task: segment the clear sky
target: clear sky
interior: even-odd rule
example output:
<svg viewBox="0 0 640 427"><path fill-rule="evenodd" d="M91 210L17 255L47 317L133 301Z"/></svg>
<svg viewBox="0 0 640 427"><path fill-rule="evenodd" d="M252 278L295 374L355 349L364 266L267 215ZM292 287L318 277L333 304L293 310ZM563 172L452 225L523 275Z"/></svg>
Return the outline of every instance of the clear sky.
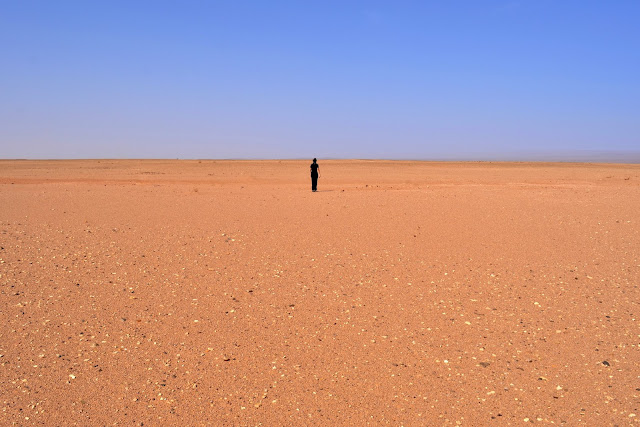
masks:
<svg viewBox="0 0 640 427"><path fill-rule="evenodd" d="M640 151L640 1L539 0L503 1L310 1L130 1L0 0L0 158L345 158L494 159L527 155Z"/></svg>

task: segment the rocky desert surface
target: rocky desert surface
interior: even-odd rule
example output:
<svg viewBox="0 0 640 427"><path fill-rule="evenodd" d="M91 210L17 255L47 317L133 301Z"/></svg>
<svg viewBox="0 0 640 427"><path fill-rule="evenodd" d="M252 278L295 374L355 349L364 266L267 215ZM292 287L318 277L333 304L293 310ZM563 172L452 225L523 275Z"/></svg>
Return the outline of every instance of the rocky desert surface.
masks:
<svg viewBox="0 0 640 427"><path fill-rule="evenodd" d="M320 159L319 192L310 192L309 161L130 160L0 161L0 425L434 425L636 425L640 415L640 165L549 163L451 163Z"/></svg>

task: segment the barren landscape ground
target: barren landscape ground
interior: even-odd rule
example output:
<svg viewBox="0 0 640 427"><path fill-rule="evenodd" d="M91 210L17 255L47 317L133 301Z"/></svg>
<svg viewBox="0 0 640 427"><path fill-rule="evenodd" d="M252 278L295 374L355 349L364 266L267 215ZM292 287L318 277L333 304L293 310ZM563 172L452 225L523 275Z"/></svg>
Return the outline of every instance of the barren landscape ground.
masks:
<svg viewBox="0 0 640 427"><path fill-rule="evenodd" d="M319 193L310 192L309 161L180 161L174 160L0 161L0 425L153 425L168 424L251 425L468 425L507 424L630 425L640 419L640 165L524 163L459 163L320 160Z"/></svg>

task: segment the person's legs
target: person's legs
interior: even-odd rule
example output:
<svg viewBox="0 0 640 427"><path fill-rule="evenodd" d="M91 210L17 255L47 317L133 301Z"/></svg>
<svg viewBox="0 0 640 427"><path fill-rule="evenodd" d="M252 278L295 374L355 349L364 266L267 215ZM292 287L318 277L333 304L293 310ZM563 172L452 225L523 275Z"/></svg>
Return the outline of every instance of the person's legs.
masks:
<svg viewBox="0 0 640 427"><path fill-rule="evenodd" d="M317 189L317 181L318 177L316 176L312 176L312 191L316 191Z"/></svg>

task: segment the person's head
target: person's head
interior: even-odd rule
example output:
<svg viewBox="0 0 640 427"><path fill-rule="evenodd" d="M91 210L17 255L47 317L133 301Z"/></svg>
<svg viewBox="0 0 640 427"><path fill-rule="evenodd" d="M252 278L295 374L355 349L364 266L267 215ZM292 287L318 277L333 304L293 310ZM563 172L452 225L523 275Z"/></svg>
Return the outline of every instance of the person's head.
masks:
<svg viewBox="0 0 640 427"><path fill-rule="evenodd" d="M317 161L317 160L315 157L313 160L313 163L316 163Z"/></svg>

